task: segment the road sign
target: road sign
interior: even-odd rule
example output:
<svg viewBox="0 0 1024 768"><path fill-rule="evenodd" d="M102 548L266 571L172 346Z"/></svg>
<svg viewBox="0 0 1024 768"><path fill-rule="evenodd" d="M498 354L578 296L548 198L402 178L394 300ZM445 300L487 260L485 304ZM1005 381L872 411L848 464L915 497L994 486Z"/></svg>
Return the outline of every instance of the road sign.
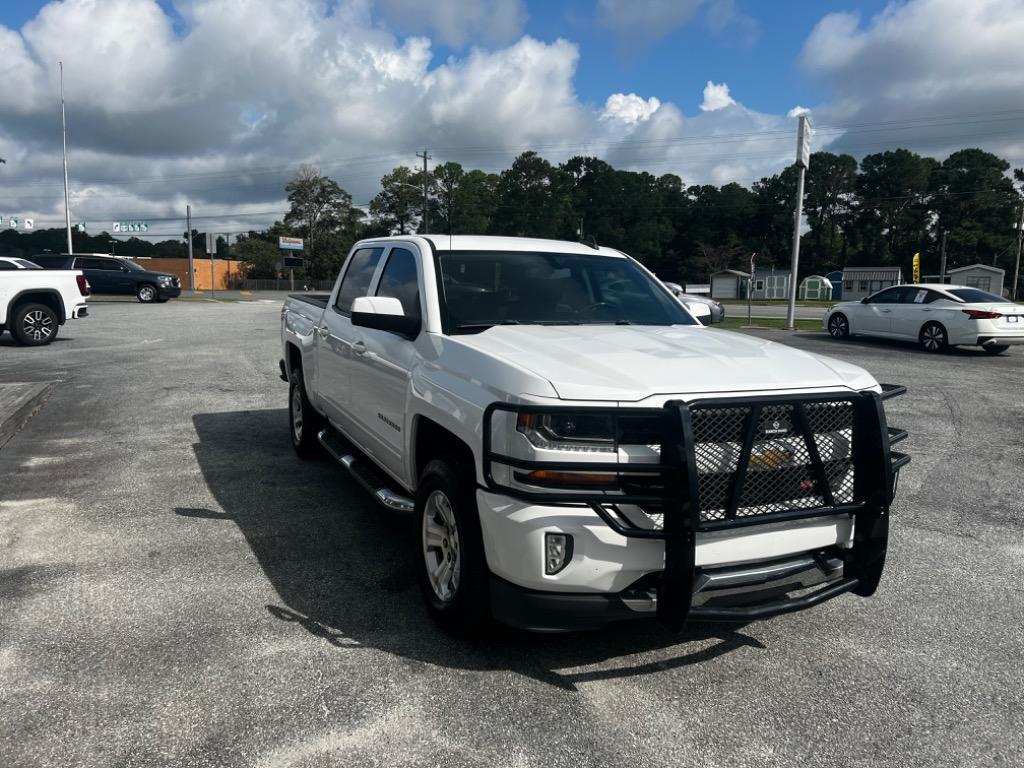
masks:
<svg viewBox="0 0 1024 768"><path fill-rule="evenodd" d="M809 168L809 158L811 151L811 141L812 131L809 119L806 115L800 115L798 119L798 135L797 156L796 163L805 168Z"/></svg>
<svg viewBox="0 0 1024 768"><path fill-rule="evenodd" d="M284 268L304 268L304 260L302 257L288 256L283 257Z"/></svg>
<svg viewBox="0 0 1024 768"><path fill-rule="evenodd" d="M17 230L19 223L19 218L12 216L9 220L9 227Z"/></svg>
<svg viewBox="0 0 1024 768"><path fill-rule="evenodd" d="M87 226L85 222L80 222L75 225L75 230L81 233L87 232L86 231Z"/></svg>
<svg viewBox="0 0 1024 768"><path fill-rule="evenodd" d="M34 228L34 220L27 217L24 221L24 228L27 230Z"/></svg>
<svg viewBox="0 0 1024 768"><path fill-rule="evenodd" d="M217 247L216 240L216 234L207 232L206 235L206 253L212 255L216 254Z"/></svg>
<svg viewBox="0 0 1024 768"><path fill-rule="evenodd" d="M304 242L302 238L289 237L279 236L279 249L283 250L302 251L304 250Z"/></svg>
<svg viewBox="0 0 1024 768"><path fill-rule="evenodd" d="M130 233L144 233L148 231L148 223L144 221L121 221L112 223L112 231L119 234Z"/></svg>

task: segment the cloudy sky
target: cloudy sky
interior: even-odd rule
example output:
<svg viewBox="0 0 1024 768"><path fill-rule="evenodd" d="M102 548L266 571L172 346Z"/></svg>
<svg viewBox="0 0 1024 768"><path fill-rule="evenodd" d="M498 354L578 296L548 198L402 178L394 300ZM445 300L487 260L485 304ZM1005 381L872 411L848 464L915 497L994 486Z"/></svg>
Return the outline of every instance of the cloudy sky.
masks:
<svg viewBox="0 0 1024 768"><path fill-rule="evenodd" d="M678 174L688 183L751 182L792 162L796 113L809 109L816 127L815 146L858 155L902 145L939 157L961 146L982 146L1024 166L1024 0L567 0L67 0L49 3L7 0L0 3L0 158L0 216L34 216L37 227L63 224L57 61L64 60L73 218L97 232L119 219L147 219L153 232L181 233L185 203L192 203L197 228L238 231L265 225L285 212L282 184L301 162L314 162L366 204L384 170L416 161L414 153L427 146L435 159L500 171L523 149L535 148L554 162L579 153L597 154L617 166Z"/></svg>

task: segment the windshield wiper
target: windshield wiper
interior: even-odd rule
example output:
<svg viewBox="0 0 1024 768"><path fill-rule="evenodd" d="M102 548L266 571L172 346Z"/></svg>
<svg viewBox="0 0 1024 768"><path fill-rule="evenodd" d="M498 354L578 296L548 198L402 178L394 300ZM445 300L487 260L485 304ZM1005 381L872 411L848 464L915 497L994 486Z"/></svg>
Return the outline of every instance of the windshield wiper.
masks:
<svg viewBox="0 0 1024 768"><path fill-rule="evenodd" d="M519 325L521 321L515 320L504 320L494 323L468 323L456 325L452 330L459 331L464 330L468 331L477 330L485 330L495 326L496 325Z"/></svg>

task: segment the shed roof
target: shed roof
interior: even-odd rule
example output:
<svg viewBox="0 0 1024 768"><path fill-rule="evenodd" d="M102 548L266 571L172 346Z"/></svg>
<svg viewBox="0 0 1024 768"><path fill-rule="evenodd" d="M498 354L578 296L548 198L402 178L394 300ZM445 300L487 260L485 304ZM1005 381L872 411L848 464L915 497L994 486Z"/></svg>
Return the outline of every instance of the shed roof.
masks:
<svg viewBox="0 0 1024 768"><path fill-rule="evenodd" d="M720 275L724 275L729 274L740 277L751 277L748 273L737 270L730 269L726 269L713 273L712 272L712 277Z"/></svg>
<svg viewBox="0 0 1024 768"><path fill-rule="evenodd" d="M971 265L950 269L947 270L947 274L951 274L969 270L981 269L995 273L1002 274L1006 273L1003 269L988 265L983 264L979 262Z"/></svg>
<svg viewBox="0 0 1024 768"><path fill-rule="evenodd" d="M843 270L844 279L888 280L894 277L899 278L902 270L898 267L848 267Z"/></svg>

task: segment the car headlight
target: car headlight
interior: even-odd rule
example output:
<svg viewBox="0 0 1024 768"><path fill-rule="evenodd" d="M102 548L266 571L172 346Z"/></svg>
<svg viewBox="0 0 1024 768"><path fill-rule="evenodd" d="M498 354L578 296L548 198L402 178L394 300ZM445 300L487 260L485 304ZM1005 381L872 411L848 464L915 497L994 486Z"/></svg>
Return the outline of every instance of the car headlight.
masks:
<svg viewBox="0 0 1024 768"><path fill-rule="evenodd" d="M615 452L615 424L612 416L605 414L590 414L579 412L566 412L545 414L523 413L518 414L516 429L535 447L550 450Z"/></svg>
<svg viewBox="0 0 1024 768"><path fill-rule="evenodd" d="M173 278L170 276L158 276L157 280L160 285L164 286L168 286L172 284Z"/></svg>

